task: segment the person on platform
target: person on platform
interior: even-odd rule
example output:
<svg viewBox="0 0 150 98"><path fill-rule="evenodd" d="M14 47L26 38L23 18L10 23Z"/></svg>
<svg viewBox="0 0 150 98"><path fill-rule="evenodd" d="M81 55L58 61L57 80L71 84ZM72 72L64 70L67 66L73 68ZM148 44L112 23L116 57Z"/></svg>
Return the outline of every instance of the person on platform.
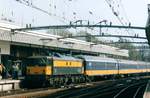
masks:
<svg viewBox="0 0 150 98"><path fill-rule="evenodd" d="M4 65L0 64L0 79L2 79L2 75L3 67L2 66Z"/></svg>
<svg viewBox="0 0 150 98"><path fill-rule="evenodd" d="M0 73L1 79L4 78L5 78L5 73L6 69L4 65L1 63L0 64Z"/></svg>
<svg viewBox="0 0 150 98"><path fill-rule="evenodd" d="M2 74L3 69L2 65L3 66L0 62L0 74Z"/></svg>
<svg viewBox="0 0 150 98"><path fill-rule="evenodd" d="M16 64L12 66L13 72L13 79L18 79L19 66L18 62L17 64Z"/></svg>

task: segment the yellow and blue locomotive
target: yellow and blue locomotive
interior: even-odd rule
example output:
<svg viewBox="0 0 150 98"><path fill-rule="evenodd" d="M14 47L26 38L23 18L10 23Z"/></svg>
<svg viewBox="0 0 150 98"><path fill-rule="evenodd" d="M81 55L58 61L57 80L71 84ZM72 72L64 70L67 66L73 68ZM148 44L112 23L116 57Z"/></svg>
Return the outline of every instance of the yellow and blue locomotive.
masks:
<svg viewBox="0 0 150 98"><path fill-rule="evenodd" d="M83 72L84 74L84 68L83 61L80 59L79 59L72 57L65 56L61 57L43 56L36 56L34 57L29 57L27 61L28 62L27 67L27 71L26 80L30 83L38 83L38 85L45 84L56 86L57 85L68 84L73 82L74 83L86 81L84 79Z"/></svg>

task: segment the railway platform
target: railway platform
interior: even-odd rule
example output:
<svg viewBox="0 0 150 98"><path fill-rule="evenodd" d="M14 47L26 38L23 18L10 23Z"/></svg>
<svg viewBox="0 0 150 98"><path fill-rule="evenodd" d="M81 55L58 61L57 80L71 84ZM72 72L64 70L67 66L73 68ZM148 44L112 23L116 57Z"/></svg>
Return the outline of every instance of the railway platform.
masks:
<svg viewBox="0 0 150 98"><path fill-rule="evenodd" d="M150 79L147 84L145 92L143 98L150 98Z"/></svg>
<svg viewBox="0 0 150 98"><path fill-rule="evenodd" d="M3 79L1 80L0 81L0 93L2 91L6 91L13 90L20 89L20 86L21 80L11 80L7 79Z"/></svg>

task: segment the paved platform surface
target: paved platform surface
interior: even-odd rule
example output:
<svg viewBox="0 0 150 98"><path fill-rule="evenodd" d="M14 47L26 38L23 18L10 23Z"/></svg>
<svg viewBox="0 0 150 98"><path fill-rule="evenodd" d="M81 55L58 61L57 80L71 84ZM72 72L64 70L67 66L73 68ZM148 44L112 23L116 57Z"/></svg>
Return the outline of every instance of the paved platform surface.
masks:
<svg viewBox="0 0 150 98"><path fill-rule="evenodd" d="M10 90L19 89L20 87L20 82L22 81L18 80L11 80L7 79L4 79L0 80L0 91L6 91Z"/></svg>
<svg viewBox="0 0 150 98"><path fill-rule="evenodd" d="M150 79L148 83L149 84L147 84L145 92L143 98L150 98Z"/></svg>
<svg viewBox="0 0 150 98"><path fill-rule="evenodd" d="M21 81L20 80L16 80L6 79L2 79L1 81L0 79L0 84L9 83L15 83L13 82L17 83Z"/></svg>

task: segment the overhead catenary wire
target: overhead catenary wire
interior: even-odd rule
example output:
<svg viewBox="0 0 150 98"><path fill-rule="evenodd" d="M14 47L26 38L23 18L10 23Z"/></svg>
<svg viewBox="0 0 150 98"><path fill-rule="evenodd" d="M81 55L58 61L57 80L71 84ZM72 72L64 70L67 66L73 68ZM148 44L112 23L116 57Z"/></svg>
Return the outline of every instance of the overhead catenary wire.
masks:
<svg viewBox="0 0 150 98"><path fill-rule="evenodd" d="M66 18L61 18L63 17L57 16L55 13L55 15L50 12L47 11L40 8L36 6L31 2L28 2L31 0L15 0L25 5L33 8L44 13L50 15L48 16L52 16L60 18L64 21L65 20L66 22ZM117 18L123 26L124 25L125 25L123 21L122 21L120 17L117 17ZM93 15L93 12L91 11L89 11L89 14ZM78 13L73 11L72 10L73 14L77 15L76 14ZM68 7L69 7L69 6L66 1L64 1ZM118 16L117 13L114 13L114 15ZM54 8L57 8L55 5ZM105 0L107 1L109 0ZM69 10L70 10L70 9L69 8Z"/></svg>
<svg viewBox="0 0 150 98"><path fill-rule="evenodd" d="M43 9L38 7L33 4L34 3L29 1L31 0L15 0L15 1L27 6L37 10L50 16L56 18L58 18L61 22L66 23L68 23L65 21L69 21L62 18L51 13L45 10L43 10Z"/></svg>
<svg viewBox="0 0 150 98"><path fill-rule="evenodd" d="M117 0L119 4L120 4L120 6L122 9L125 17L129 24L130 26L131 24L131 23L125 9L123 4L122 1L123 0L118 0L120 1ZM135 31L134 30L130 30L135 34L136 35Z"/></svg>
<svg viewBox="0 0 150 98"><path fill-rule="evenodd" d="M114 15L118 20L121 24L122 25L124 26L127 25L126 21L128 21L129 25L131 25L131 22L130 22L124 7L121 1L121 0L118 1L118 0L113 1L115 0L105 0L106 2L109 6L109 7L112 11L112 12ZM113 4L115 3L116 1L118 5L117 7L120 8L122 8L122 10L125 15L124 15L126 19L125 24L123 19L125 18L122 18L120 15L119 17L120 13L121 12L117 12L115 9ZM126 31L128 35L130 35L129 30L130 29L125 29L125 31ZM131 31L136 35L136 32L135 34L134 30ZM134 39L131 40L134 41Z"/></svg>

